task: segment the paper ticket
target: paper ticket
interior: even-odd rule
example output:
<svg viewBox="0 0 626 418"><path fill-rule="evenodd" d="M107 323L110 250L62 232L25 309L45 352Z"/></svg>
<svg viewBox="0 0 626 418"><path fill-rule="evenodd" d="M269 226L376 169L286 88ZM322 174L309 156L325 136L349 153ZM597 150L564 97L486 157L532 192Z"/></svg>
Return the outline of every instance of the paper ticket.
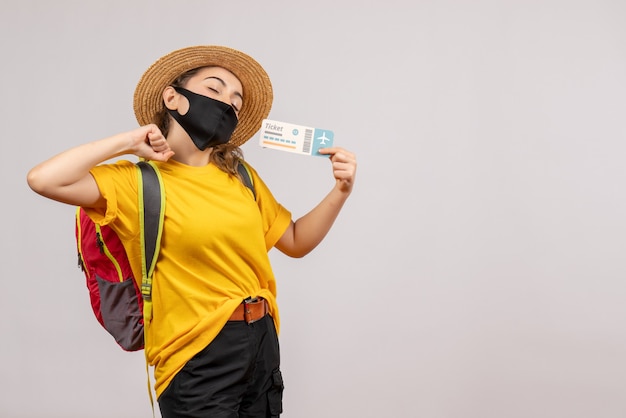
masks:
<svg viewBox="0 0 626 418"><path fill-rule="evenodd" d="M328 155L321 154L317 151L321 148L332 147L334 135L332 131L322 129L265 119L262 123L260 134L260 144L262 147L275 149L300 154L327 157Z"/></svg>

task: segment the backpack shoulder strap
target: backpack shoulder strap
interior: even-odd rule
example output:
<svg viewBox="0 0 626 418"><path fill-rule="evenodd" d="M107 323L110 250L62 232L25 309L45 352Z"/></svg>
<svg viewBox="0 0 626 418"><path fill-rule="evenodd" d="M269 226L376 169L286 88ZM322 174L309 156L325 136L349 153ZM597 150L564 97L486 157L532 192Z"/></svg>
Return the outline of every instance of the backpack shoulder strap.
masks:
<svg viewBox="0 0 626 418"><path fill-rule="evenodd" d="M159 170L153 162L147 161L141 161L137 163L139 216L141 235L142 269L142 279L141 290L143 301L144 340L146 336L146 330L152 318L152 304L151 300L152 278L158 256L162 234L165 206L165 196L163 182ZM147 387L154 417L154 400L150 381L149 364L146 348L144 350L146 361Z"/></svg>
<svg viewBox="0 0 626 418"><path fill-rule="evenodd" d="M241 158L238 162L237 167L238 172L243 180L244 185L250 189L256 201L256 193L254 185L251 174L245 162Z"/></svg>
<svg viewBox="0 0 626 418"><path fill-rule="evenodd" d="M151 162L141 161L137 163L138 171L138 184L139 206L141 237L142 265L142 281L141 290L144 300L151 300L152 274L153 274L160 246L163 224L165 200L164 189L160 174L156 166Z"/></svg>

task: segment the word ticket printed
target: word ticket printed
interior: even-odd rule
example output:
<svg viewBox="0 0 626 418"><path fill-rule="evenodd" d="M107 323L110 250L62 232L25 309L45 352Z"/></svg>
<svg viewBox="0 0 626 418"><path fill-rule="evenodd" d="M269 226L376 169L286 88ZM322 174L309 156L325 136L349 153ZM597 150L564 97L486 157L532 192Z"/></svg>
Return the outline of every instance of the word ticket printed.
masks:
<svg viewBox="0 0 626 418"><path fill-rule="evenodd" d="M262 147L275 149L299 154L325 157L329 157L318 152L320 148L332 147L334 135L332 131L265 119L262 123L260 134L260 144Z"/></svg>

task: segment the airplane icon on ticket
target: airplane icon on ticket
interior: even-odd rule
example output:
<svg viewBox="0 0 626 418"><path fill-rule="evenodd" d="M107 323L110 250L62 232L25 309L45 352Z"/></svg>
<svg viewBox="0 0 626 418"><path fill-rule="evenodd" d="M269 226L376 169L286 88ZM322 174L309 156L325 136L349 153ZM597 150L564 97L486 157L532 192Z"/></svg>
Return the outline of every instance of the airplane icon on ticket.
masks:
<svg viewBox="0 0 626 418"><path fill-rule="evenodd" d="M320 136L315 139L320 140L321 140L320 143L322 145L326 145L326 141L328 141L331 139L326 137L326 133L327 132L323 131L322 136Z"/></svg>

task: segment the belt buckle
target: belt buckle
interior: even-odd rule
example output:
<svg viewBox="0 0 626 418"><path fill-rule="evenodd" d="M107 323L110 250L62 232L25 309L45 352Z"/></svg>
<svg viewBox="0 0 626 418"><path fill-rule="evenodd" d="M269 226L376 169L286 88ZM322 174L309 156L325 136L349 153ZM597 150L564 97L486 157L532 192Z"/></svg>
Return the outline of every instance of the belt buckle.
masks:
<svg viewBox="0 0 626 418"><path fill-rule="evenodd" d="M251 324L249 323L254 322L251 317L251 313L252 313L248 306L250 304L259 302L257 297L253 298L249 297L245 299L243 301L244 320L247 324Z"/></svg>

